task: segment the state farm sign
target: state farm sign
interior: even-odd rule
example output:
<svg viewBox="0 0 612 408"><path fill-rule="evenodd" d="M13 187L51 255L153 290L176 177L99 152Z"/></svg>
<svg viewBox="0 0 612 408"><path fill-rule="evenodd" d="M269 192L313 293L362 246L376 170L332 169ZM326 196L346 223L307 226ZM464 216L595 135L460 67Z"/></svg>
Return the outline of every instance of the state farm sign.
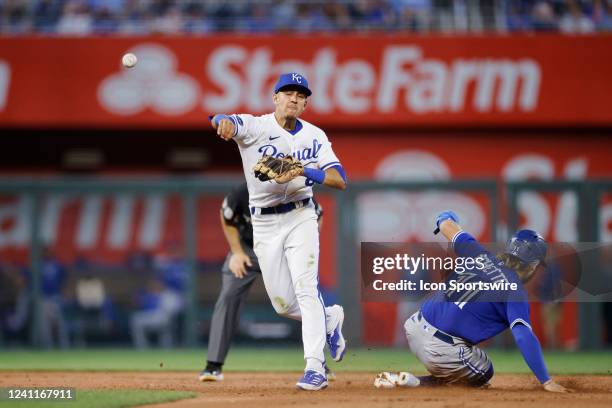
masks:
<svg viewBox="0 0 612 408"><path fill-rule="evenodd" d="M583 36L485 37L343 36L242 37L236 36L156 38L1 38L0 46L0 126L61 126L84 127L126 126L153 127L208 127L207 115L218 112L263 113L272 109L271 95L274 82L281 72L299 71L308 77L313 93L304 117L322 127L379 127L442 126L446 127L505 126L612 126L612 81L609 74L612 70L611 40L609 36ZM135 68L127 70L120 65L120 57L129 50L140 58Z"/></svg>
<svg viewBox="0 0 612 408"><path fill-rule="evenodd" d="M384 47L381 59L373 63L361 57L339 62L337 52L334 47L325 47L316 52L310 61L298 61L279 58L275 63L272 49L264 47L251 50L240 46L224 46L214 50L206 61L206 72L213 85L222 91L205 94L203 102L204 110L233 112L242 106L251 112L262 112L270 109L271 83L280 72L295 71L305 74L312 85L311 109L318 113L326 113L337 111L348 114L366 113L373 110L384 113L394 112L402 107L416 114L461 112L468 106L479 112L508 112L514 110L529 112L536 110L541 78L541 69L537 61L527 58L514 60L502 58L455 58L447 62L440 59L426 57L424 48L414 45Z"/></svg>

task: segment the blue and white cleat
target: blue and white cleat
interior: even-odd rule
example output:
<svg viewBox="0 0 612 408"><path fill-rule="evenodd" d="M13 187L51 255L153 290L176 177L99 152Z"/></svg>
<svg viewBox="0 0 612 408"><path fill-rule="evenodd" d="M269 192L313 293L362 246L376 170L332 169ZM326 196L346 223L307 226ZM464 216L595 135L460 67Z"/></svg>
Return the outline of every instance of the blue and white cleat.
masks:
<svg viewBox="0 0 612 408"><path fill-rule="evenodd" d="M296 388L303 390L311 391L315 391L319 390L324 389L328 386L328 382L326 376L317 372L313 370L307 370L304 375L296 384Z"/></svg>
<svg viewBox="0 0 612 408"><path fill-rule="evenodd" d="M346 349L346 342L342 334L342 327L344 319L344 312L342 307L338 305L330 306L330 321L332 318L332 326L334 329L327 334L326 339L332 359L338 362L342 360Z"/></svg>

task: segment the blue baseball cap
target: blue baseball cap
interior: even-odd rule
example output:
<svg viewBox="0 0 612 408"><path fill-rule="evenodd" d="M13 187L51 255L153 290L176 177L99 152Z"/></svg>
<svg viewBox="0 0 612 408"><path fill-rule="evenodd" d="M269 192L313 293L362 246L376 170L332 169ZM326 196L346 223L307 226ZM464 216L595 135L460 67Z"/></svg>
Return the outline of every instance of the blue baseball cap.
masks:
<svg viewBox="0 0 612 408"><path fill-rule="evenodd" d="M296 73L284 73L286 74L281 74L274 88L274 93L278 93L282 88L289 87L295 87L299 88L304 91L307 97L311 95L312 93L308 86L308 82L306 78L302 74Z"/></svg>

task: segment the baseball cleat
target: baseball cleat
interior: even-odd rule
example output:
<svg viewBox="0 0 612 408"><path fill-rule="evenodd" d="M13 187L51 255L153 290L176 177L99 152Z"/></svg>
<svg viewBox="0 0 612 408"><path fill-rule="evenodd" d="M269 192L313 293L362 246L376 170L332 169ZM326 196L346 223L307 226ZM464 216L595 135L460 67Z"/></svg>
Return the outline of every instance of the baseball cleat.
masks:
<svg viewBox="0 0 612 408"><path fill-rule="evenodd" d="M397 386L410 388L417 387L420 385L420 379L414 375L408 372L400 372L399 371L398 376L396 383Z"/></svg>
<svg viewBox="0 0 612 408"><path fill-rule="evenodd" d="M377 375L374 381L374 386L377 388L391 388L400 387L411 388L420 386L420 381L417 377L410 373L406 372L393 373L387 372L382 372Z"/></svg>
<svg viewBox="0 0 612 408"><path fill-rule="evenodd" d="M378 374L377 375L374 381L374 386L377 388L395 388L396 384L395 385L396 375L388 372L383 372Z"/></svg>
<svg viewBox="0 0 612 408"><path fill-rule="evenodd" d="M336 379L337 378L335 373L331 371L327 365L325 364L324 366L325 370L325 374L327 378L328 381L335 381Z"/></svg>
<svg viewBox="0 0 612 408"><path fill-rule="evenodd" d="M323 389L328 386L328 382L326 376L317 372L313 370L307 370L304 375L296 384L296 388L303 390L311 391L315 391Z"/></svg>
<svg viewBox="0 0 612 408"><path fill-rule="evenodd" d="M222 381L224 378L223 374L221 370L213 370L205 369L200 373L199 377L199 381L204 382L218 381Z"/></svg>
<svg viewBox="0 0 612 408"><path fill-rule="evenodd" d="M342 334L342 327L344 319L344 312L342 307L338 305L335 305L331 307L334 311L334 319L336 320L333 325L334 328L331 332L327 333L326 339L328 344L331 357L337 362L341 361L343 357L346 350L346 342Z"/></svg>

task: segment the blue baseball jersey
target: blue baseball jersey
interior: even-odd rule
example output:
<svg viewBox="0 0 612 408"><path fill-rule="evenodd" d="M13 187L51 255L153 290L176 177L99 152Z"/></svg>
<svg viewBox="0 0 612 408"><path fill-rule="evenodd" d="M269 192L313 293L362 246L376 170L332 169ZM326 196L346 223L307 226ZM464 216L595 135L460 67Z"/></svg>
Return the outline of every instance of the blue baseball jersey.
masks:
<svg viewBox="0 0 612 408"><path fill-rule="evenodd" d="M424 318L433 326L453 336L459 337L474 345L493 337L505 330L517 324L522 324L530 328L529 305L526 292L517 274L512 270L505 267L503 262L498 259L481 245L475 238L466 232L461 231L452 238L454 250L457 256L467 258L480 258L484 267L476 267L467 269L461 273L453 272L447 279L447 283L453 280L460 282L478 282L493 283L498 282L517 283L517 290L507 290L493 291L489 290L453 291L448 284L446 290L439 290L421 306L421 311Z"/></svg>

